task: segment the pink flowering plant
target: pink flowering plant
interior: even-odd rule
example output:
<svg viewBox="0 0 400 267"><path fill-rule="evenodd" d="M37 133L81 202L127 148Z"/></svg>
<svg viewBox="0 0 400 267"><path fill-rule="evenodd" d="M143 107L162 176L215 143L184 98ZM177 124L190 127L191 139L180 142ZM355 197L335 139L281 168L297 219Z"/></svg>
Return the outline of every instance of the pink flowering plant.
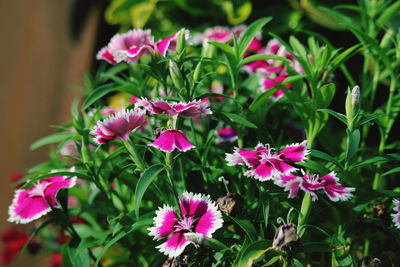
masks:
<svg viewBox="0 0 400 267"><path fill-rule="evenodd" d="M50 155L50 161L34 167L21 179L9 208L9 221L18 224L32 223L32 238L59 260L61 251L62 266L352 266L371 266L372 261L387 264L400 264L400 185L398 177L399 143L396 133L399 108L399 33L383 7L376 10L377 21L360 6L348 9L357 12L351 18L337 11L323 10L333 19L341 21L348 34L354 34L354 43L348 47L336 48L326 39L318 35L298 34L284 37L268 32L272 17L261 18L250 24L231 27L214 26L196 32L184 28L156 39L150 29L133 29L116 35L96 54L103 66L89 81L87 94L72 105L72 121L58 128L58 132L33 143L32 149L55 143ZM394 3L388 9L398 6Z"/></svg>

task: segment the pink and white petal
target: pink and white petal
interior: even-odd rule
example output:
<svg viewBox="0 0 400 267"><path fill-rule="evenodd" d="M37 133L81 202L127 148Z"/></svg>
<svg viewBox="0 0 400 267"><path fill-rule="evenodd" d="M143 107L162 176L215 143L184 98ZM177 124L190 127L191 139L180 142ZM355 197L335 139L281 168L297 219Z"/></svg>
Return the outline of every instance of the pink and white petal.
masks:
<svg viewBox="0 0 400 267"><path fill-rule="evenodd" d="M281 187L284 187L285 184L298 178L299 177L291 173L287 173L289 174L284 174L278 175L274 181L275 184Z"/></svg>
<svg viewBox="0 0 400 267"><path fill-rule="evenodd" d="M257 167L244 173L244 175L250 177L255 177L253 178L261 181L265 181L270 180L274 178L274 170L271 164L259 164Z"/></svg>
<svg viewBox="0 0 400 267"><path fill-rule="evenodd" d="M189 192L185 191L185 192L181 194L179 198L180 200L180 205L182 213L182 216L194 216L199 217L206 213L209 208L209 203L211 203L211 201L208 195L196 194Z"/></svg>
<svg viewBox="0 0 400 267"><path fill-rule="evenodd" d="M104 60L111 64L116 65L117 63L117 61L115 61L113 54L109 51L108 47L103 47L97 54L96 59L100 60Z"/></svg>
<svg viewBox="0 0 400 267"><path fill-rule="evenodd" d="M156 211L156 215L153 220L154 220L154 226L147 229L150 231L149 235L154 236L153 240L154 239L160 240L158 239L164 238L168 236L174 232L174 226L176 223L178 219L173 207L164 204L164 205L161 209L161 207Z"/></svg>
<svg viewBox="0 0 400 267"><path fill-rule="evenodd" d="M234 153L230 154L231 153L226 153L225 156L225 160L227 161L227 165L229 166L244 165L245 163L245 162L241 156L239 154L239 148L236 148L235 146Z"/></svg>
<svg viewBox="0 0 400 267"><path fill-rule="evenodd" d="M400 212L400 201L396 199L393 199L393 204L395 205L394 210L394 211L399 212Z"/></svg>
<svg viewBox="0 0 400 267"><path fill-rule="evenodd" d="M174 150L175 146L175 139L173 133L170 131L172 130L168 130L164 132L152 143L147 145L160 149L162 151L167 152L171 152Z"/></svg>
<svg viewBox="0 0 400 267"><path fill-rule="evenodd" d="M44 192L45 199L50 202L52 206L58 206L56 198L57 194L60 189L69 188L73 187L76 183L77 176L70 179L65 179L65 181L63 177L60 177L64 180L60 181L52 181L46 188ZM49 178L53 178L55 177L51 177Z"/></svg>
<svg viewBox="0 0 400 267"><path fill-rule="evenodd" d="M297 170L296 168L290 165L279 159L273 158L268 158L270 159L266 159L273 167L276 172L280 174L287 174L289 173ZM262 161L263 163L263 160Z"/></svg>
<svg viewBox="0 0 400 267"><path fill-rule="evenodd" d="M243 149L238 149L238 153L241 157L248 167L253 167L259 164L260 164L260 158L258 157L260 153L259 151L255 151Z"/></svg>
<svg viewBox="0 0 400 267"><path fill-rule="evenodd" d="M114 60L118 63L124 61L128 63L133 63L138 61L143 54L151 54L154 50L154 48L152 44L142 44L144 45L137 46L129 49L123 50L118 50L113 52Z"/></svg>
<svg viewBox="0 0 400 267"><path fill-rule="evenodd" d="M185 232L176 232L165 242L155 248L157 248L165 255L172 258L178 257L183 251L188 244L190 244L190 242L185 238L184 233Z"/></svg>
<svg viewBox="0 0 400 267"><path fill-rule="evenodd" d="M9 216L8 221L12 222L25 224L37 219L51 211L51 208L47 202L44 198L39 196L37 197L29 197L30 189L26 190L16 190L12 203L9 208Z"/></svg>
<svg viewBox="0 0 400 267"><path fill-rule="evenodd" d="M302 179L301 177L296 177L295 179L291 180L284 184L284 191L289 191L288 199L289 198L293 198L297 195L301 185Z"/></svg>
<svg viewBox="0 0 400 267"><path fill-rule="evenodd" d="M175 131L175 147L180 151L185 152L195 147L194 145L189 142L183 132L176 130Z"/></svg>
<svg viewBox="0 0 400 267"><path fill-rule="evenodd" d="M391 214L392 220L395 225L395 227L397 227L400 231L400 213L394 213L396 214Z"/></svg>
<svg viewBox="0 0 400 267"><path fill-rule="evenodd" d="M203 234L204 235L208 237L211 237L214 232L218 229L222 227L223 223L222 215L220 211L218 209L214 202L208 200L208 208L206 212L199 218L195 227L194 232Z"/></svg>
<svg viewBox="0 0 400 267"><path fill-rule="evenodd" d="M302 143L298 144L293 144L288 146L281 151L276 154L280 154L280 158L286 161L297 162L302 162L305 158L310 152L307 148L307 141L303 141Z"/></svg>
<svg viewBox="0 0 400 267"><path fill-rule="evenodd" d="M355 191L355 188L339 186L340 185L328 185L323 188L323 189L325 193L326 193L330 200L335 202L340 201L346 201L353 197L353 195L351 192Z"/></svg>

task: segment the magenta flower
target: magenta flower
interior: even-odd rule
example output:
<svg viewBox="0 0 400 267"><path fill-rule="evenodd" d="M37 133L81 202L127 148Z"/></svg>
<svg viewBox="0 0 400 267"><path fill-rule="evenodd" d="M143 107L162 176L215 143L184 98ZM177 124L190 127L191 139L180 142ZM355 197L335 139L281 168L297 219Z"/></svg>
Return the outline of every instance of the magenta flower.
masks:
<svg viewBox="0 0 400 267"><path fill-rule="evenodd" d="M395 206L393 210L397 213L391 214L393 222L398 229L400 229L400 201L395 199L393 199L393 203Z"/></svg>
<svg viewBox="0 0 400 267"><path fill-rule="evenodd" d="M95 141L99 144L104 144L110 141L117 139L125 141L129 138L129 134L145 124L145 112L136 108L135 110L125 110L118 112L102 121L98 121L91 134L96 136Z"/></svg>
<svg viewBox="0 0 400 267"><path fill-rule="evenodd" d="M67 180L68 176L55 176L46 178L34 184L33 188L27 189L22 189L16 190L11 206L9 208L9 216L8 221L18 223L28 223L46 214L51 211L51 206L55 207L59 207L56 198L56 196L59 190L65 188L70 188L76 184L76 176Z"/></svg>
<svg viewBox="0 0 400 267"><path fill-rule="evenodd" d="M289 198L294 198L297 194L300 189L311 194L313 201L318 200L317 191L322 189L326 193L330 200L335 202L339 201L346 201L352 197L352 192L356 189L349 187L344 187L340 185L339 180L334 172L332 172L322 177L317 176L319 175L313 174L308 175L303 172L303 177L298 177L293 174L285 175L281 175L280 179L275 179L275 184L284 188L285 191L289 191Z"/></svg>
<svg viewBox="0 0 400 267"><path fill-rule="evenodd" d="M145 98L141 98L143 99L138 100L136 104L136 108L144 108L149 111L150 115L157 114L167 114L172 117L178 115L184 117L195 117L201 114L208 115L213 113L209 110L207 105L203 102L199 100L192 101L187 103L178 102L180 103L172 102L170 103L164 100L157 99L152 101L152 102Z"/></svg>
<svg viewBox="0 0 400 267"><path fill-rule="evenodd" d="M291 163L302 162L309 152L306 145L306 141L304 141L300 144L296 144L290 145L281 151L273 154L273 149L269 149L269 145L265 146L258 144L255 149L256 151L236 148L233 154L226 153L226 161L228 162L228 166L245 165L251 169L245 173L245 176L252 177L261 181L269 180L277 178L282 175L286 175L298 169L288 164Z"/></svg>
<svg viewBox="0 0 400 267"><path fill-rule="evenodd" d="M122 34L117 34L113 36L108 45L100 50L97 55L97 59L101 60L105 60L111 64L116 64L124 60L130 63L138 61L140 57L144 54L149 54L152 50L152 45L154 42L154 38L151 34L151 30L134 29Z"/></svg>
<svg viewBox="0 0 400 267"><path fill-rule="evenodd" d="M266 91L272 88L277 84L275 83L281 83L287 78L287 74L285 72L281 72L279 75L274 78L269 78L269 76L261 80L261 86L264 91ZM271 95L271 97L275 102L284 96L284 92L280 89L279 88L276 92ZM287 88L290 89L291 89L291 84L289 83L283 86Z"/></svg>
<svg viewBox="0 0 400 267"><path fill-rule="evenodd" d="M224 128L222 129L218 129L216 130L216 134L217 138L216 139L216 143L219 144L226 141L232 141L230 142L237 140L238 137L233 128L229 126L229 127Z"/></svg>
<svg viewBox="0 0 400 267"><path fill-rule="evenodd" d="M154 219L154 226L147 229L150 231L149 235L154 237L153 239L159 240L170 236L167 241L156 247L168 257L175 257L179 256L190 242L185 237L185 233L192 233L201 234L207 237L211 237L216 230L222 227L223 222L221 213L214 202L210 200L209 196L184 192L180 197L180 206L182 213L179 219L173 207L164 204L164 206L156 211L156 216Z"/></svg>
<svg viewBox="0 0 400 267"><path fill-rule="evenodd" d="M318 179L323 183L323 189L328 197L331 199L329 200L336 202L340 200L341 201L346 201L352 197L353 196L351 192L355 191L355 188L341 186L339 182L339 179L334 172L332 172Z"/></svg>
<svg viewBox="0 0 400 267"><path fill-rule="evenodd" d="M195 146L188 141L184 133L181 131L173 129L171 129L164 131L154 142L148 145L148 146L152 146L157 148L165 152L172 152L175 148L179 150L180 151L185 152L195 147Z"/></svg>

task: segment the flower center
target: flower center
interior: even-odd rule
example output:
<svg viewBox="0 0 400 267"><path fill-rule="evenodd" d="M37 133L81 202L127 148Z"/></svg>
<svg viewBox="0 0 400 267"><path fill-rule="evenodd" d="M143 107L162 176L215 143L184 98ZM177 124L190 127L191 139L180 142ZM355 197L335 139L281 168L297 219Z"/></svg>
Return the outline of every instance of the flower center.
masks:
<svg viewBox="0 0 400 267"><path fill-rule="evenodd" d="M180 231L191 232L193 227L194 221L193 217L184 217L183 219L179 220L175 226L175 230L176 232Z"/></svg>
<svg viewBox="0 0 400 267"><path fill-rule="evenodd" d="M49 183L44 181L43 181L35 184L35 185L29 193L28 192L29 197L33 197L38 196L44 197L44 192L47 187L48 187Z"/></svg>

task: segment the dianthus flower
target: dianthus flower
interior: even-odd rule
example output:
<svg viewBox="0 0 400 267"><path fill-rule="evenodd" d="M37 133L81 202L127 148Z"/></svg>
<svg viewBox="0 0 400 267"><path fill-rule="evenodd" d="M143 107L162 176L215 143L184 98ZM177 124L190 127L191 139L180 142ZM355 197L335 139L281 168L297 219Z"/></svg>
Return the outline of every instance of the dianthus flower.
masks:
<svg viewBox="0 0 400 267"><path fill-rule="evenodd" d="M142 98L136 102L136 108L144 108L149 111L149 115L158 114L167 114L172 117L175 116L180 116L188 118L189 117L195 117L201 114L208 115L213 113L209 110L207 105L203 102L199 100L197 101L195 100L187 103L179 102L180 103L174 102L169 102L164 100L158 99L151 101L145 98Z"/></svg>
<svg viewBox="0 0 400 267"><path fill-rule="evenodd" d="M132 110L124 110L116 113L110 116L102 121L98 121L91 134L96 136L96 142L99 144L104 144L110 141L117 139L122 141L126 141L129 137L129 134L145 124L146 117L145 116L145 112L139 109Z"/></svg>
<svg viewBox="0 0 400 267"><path fill-rule="evenodd" d="M185 233L192 233L201 234L207 237L211 237L214 232L222 226L223 222L221 213L214 202L210 200L209 196L184 192L180 197L180 201L181 216L178 217L173 207L164 204L164 206L156 211L156 216L154 219L154 226L147 229L151 232L148 234L155 237L153 238L158 240L169 237L168 240L157 247L160 251L169 257L175 257L179 256L190 242L185 237Z"/></svg>
<svg viewBox="0 0 400 267"><path fill-rule="evenodd" d="M51 211L52 207L59 207L56 197L59 190L65 188L70 188L75 185L77 177L69 178L66 176L55 176L53 177L48 177L34 184L32 188L26 189L20 189L16 190L11 206L9 208L9 222L22 223L28 223L46 214Z"/></svg>
<svg viewBox="0 0 400 267"><path fill-rule="evenodd" d="M304 141L300 144L296 144L290 145L277 153L273 153L273 149L269 148L269 145L265 146L261 144L256 145L255 150L249 150L236 148L233 154L226 153L226 161L228 162L228 166L245 165L251 170L245 172L245 176L252 177L261 181L270 180L274 178L277 178L282 175L286 175L298 169L288 163L293 163L302 162L309 152L306 145L306 141Z"/></svg>
<svg viewBox="0 0 400 267"><path fill-rule="evenodd" d="M3 250L1 251L0 258L0 263L4 265L7 265L11 263L19 254L22 249L29 240L31 235L30 233L23 232L15 228L11 228L6 230L1 234L1 238L4 244ZM32 240L29 245L33 245L35 244L35 240Z"/></svg>
<svg viewBox="0 0 400 267"><path fill-rule="evenodd" d="M169 129L161 133L161 135L152 143L148 145L152 146L157 148L165 152L172 152L175 148L179 150L180 151L185 152L195 147L194 146L194 145L189 142L186 137L182 131L171 129Z"/></svg>
<svg viewBox="0 0 400 267"><path fill-rule="evenodd" d="M184 32L186 40L189 38L189 31L182 29L173 35L154 43L154 39L149 30L134 29L122 34L116 34L111 40L108 45L100 50L97 55L97 59L104 60L112 64L116 64L124 61L128 63L133 63L138 61L143 54L152 55L157 52L166 57L168 51L176 49L176 42L178 37L181 32Z"/></svg>
<svg viewBox="0 0 400 267"><path fill-rule="evenodd" d="M313 201L318 200L317 191L322 189L326 194L330 200L335 202L340 201L346 201L352 197L352 192L356 189L349 187L344 187L339 183L339 179L334 172L332 172L322 177L315 174L306 175L303 171L303 176L299 177L293 174L279 177L281 178L275 180L275 184L279 186L284 187L285 191L289 191L289 198L294 198L297 194L300 189L311 194Z"/></svg>

